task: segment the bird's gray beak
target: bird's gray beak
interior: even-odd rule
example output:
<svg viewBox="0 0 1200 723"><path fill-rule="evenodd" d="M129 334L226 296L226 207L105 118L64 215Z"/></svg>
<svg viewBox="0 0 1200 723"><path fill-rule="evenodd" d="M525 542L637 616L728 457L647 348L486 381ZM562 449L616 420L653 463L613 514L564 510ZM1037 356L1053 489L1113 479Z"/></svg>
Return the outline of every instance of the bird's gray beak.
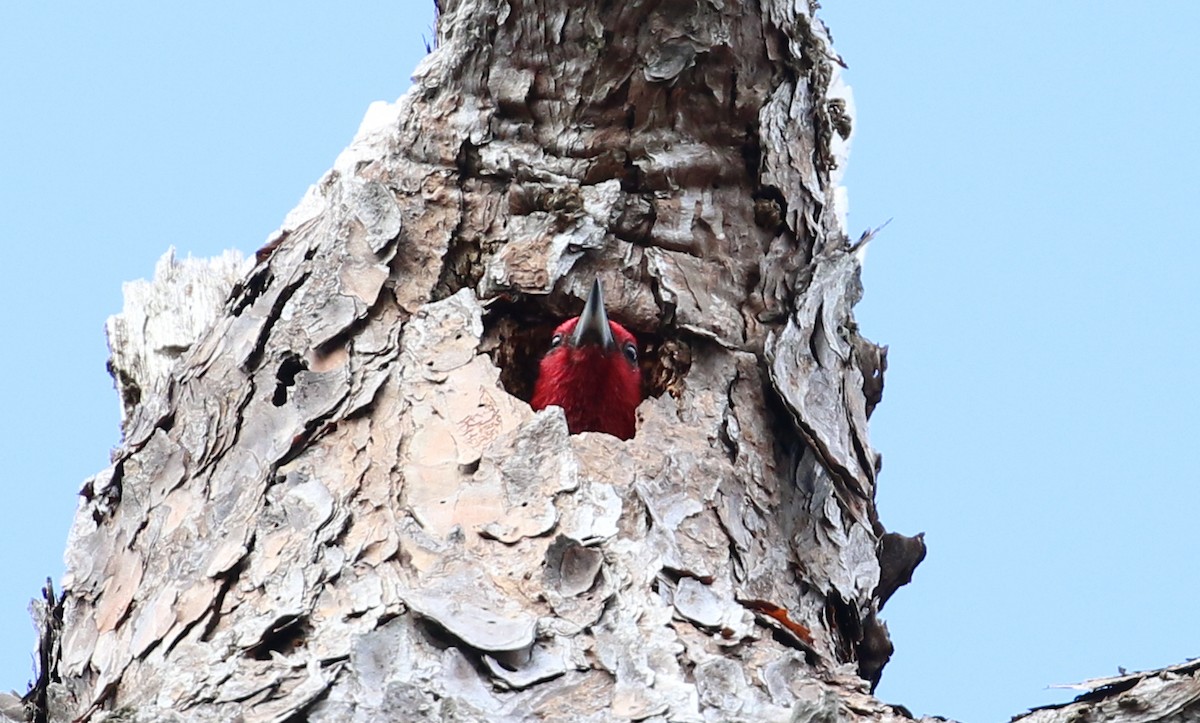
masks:
<svg viewBox="0 0 1200 723"><path fill-rule="evenodd" d="M597 345L604 349L612 349L615 344L604 307L602 286L598 277L594 281L592 288L585 305L569 341L572 347L578 347L591 344Z"/></svg>

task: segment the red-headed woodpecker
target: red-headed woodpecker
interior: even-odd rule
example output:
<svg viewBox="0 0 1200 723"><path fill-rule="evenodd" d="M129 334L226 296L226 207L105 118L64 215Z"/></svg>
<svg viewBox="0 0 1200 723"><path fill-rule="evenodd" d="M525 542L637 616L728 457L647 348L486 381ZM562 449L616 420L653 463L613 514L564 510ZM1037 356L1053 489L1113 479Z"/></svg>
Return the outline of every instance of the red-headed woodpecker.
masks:
<svg viewBox="0 0 1200 723"><path fill-rule="evenodd" d="M643 396L636 338L619 323L609 320L605 311L601 283L596 278L581 315L563 322L555 330L549 351L542 360L531 404L535 411L554 405L563 408L570 432L604 432L622 439L633 438L635 431L635 411Z"/></svg>

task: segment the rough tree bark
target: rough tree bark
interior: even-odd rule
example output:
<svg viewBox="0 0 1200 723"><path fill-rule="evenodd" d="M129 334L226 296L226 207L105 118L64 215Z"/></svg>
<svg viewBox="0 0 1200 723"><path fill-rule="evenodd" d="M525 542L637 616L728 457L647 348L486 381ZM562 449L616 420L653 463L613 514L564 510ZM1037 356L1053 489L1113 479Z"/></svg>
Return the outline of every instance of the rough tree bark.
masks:
<svg viewBox="0 0 1200 723"><path fill-rule="evenodd" d="M240 721L513 720L894 720L908 714L869 695L892 648L877 612L925 554L922 540L884 532L873 503L879 458L867 441L867 418L881 396L885 351L861 338L853 321L860 260L845 231L838 178L854 116L827 33L812 9L783 1L588 3L576 8L528 0L458 0L445 3L437 49L419 68L414 89L394 105L374 105L354 142L246 270L236 257L180 264L166 256L153 284L128 287L126 312L110 322L111 364L124 408L124 440L109 469L87 482L69 543L64 592L37 605L41 675L23 711L37 720ZM560 411L533 414L527 404L535 363L556 320L575 312L596 274L605 281L612 314L640 333L649 384L634 440L568 433ZM1074 703L1034 710L1021 720L1200 720L1200 664L1096 681ZM23 717L17 702L2 699L0 720Z"/></svg>
<svg viewBox="0 0 1200 723"><path fill-rule="evenodd" d="M1200 659L1161 669L1086 681L1069 687L1083 692L1071 703L1041 707L1013 718L1013 723L1076 723L1086 721L1110 721L1118 723L1195 723L1200 720Z"/></svg>
<svg viewBox="0 0 1200 723"><path fill-rule="evenodd" d="M852 127L852 105L826 31L810 7L787 0L552 3L535 0L449 0L439 21L438 44L399 103L373 106L356 138L242 275L234 264L212 270L213 287L230 287L214 323L191 344L169 343L170 373L148 376L163 340L114 336L113 366L127 407L123 441L110 469L88 481L70 540L63 602L42 607L44 672L35 694L40 719L313 721L438 720L893 720L906 715L869 694L892 649L878 611L924 555L922 540L886 533L873 505L880 458L867 441L867 418L880 398L886 351L863 339L854 322L861 246L847 238L838 181ZM534 414L527 404L534 368L554 323L575 312L595 275L604 281L611 314L639 333L648 383L636 437L626 443L602 434L569 435L559 409Z"/></svg>

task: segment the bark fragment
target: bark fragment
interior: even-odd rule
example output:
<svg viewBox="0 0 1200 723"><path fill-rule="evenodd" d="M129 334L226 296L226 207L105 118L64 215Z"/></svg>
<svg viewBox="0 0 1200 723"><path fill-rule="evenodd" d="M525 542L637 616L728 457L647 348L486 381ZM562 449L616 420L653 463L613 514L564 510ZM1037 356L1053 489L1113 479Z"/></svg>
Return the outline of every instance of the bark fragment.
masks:
<svg viewBox="0 0 1200 723"><path fill-rule="evenodd" d="M1036 708L1012 719L1026 723L1052 723L1089 720L1135 723L1158 721L1166 723L1179 723L1196 720L1200 715L1200 660L1191 660L1185 663L1155 670L1119 675L1114 677L1089 680L1076 685L1058 686L1083 691L1076 699L1069 703Z"/></svg>

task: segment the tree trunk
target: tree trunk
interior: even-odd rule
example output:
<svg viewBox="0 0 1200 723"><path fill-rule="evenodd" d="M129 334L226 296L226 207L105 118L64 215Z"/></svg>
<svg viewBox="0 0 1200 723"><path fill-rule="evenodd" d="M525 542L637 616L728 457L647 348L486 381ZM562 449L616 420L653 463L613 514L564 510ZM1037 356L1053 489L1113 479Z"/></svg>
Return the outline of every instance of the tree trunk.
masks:
<svg viewBox="0 0 1200 723"><path fill-rule="evenodd" d="M852 106L825 29L810 9L789 1L544 3L533 0L449 0L438 23L438 48L419 66L413 89L393 106L374 105L355 140L287 220L244 278L230 265L211 270L211 288L229 289L222 308L164 377L143 373L162 341L114 338L113 366L127 405L123 442L110 469L89 482L71 535L63 603L44 606L44 675L35 694L42 719L313 721L442 720L891 720L905 715L869 695L892 648L877 612L925 554L922 540L885 533L873 505L879 458L867 440L867 417L880 398L886 351L861 338L853 319L863 245L847 239L838 182L852 125ZM649 396L639 409L637 437L625 442L604 434L569 435L560 409L533 413L525 401L554 323L577 312L595 275L603 280L610 313L639 335Z"/></svg>

